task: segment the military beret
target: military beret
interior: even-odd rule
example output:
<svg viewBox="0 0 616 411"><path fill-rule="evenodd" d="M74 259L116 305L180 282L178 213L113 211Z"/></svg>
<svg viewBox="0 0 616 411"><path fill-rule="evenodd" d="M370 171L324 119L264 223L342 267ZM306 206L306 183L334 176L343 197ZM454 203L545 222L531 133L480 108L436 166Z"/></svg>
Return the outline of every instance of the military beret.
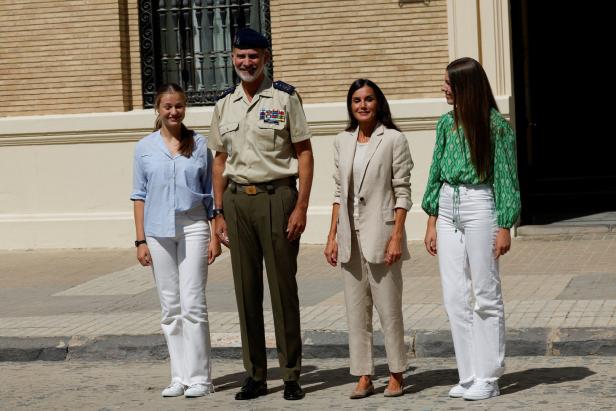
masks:
<svg viewBox="0 0 616 411"><path fill-rule="evenodd" d="M254 49L256 48L265 49L269 47L269 43L266 37L260 33L250 28L240 28L235 34L233 42L233 47L241 49Z"/></svg>

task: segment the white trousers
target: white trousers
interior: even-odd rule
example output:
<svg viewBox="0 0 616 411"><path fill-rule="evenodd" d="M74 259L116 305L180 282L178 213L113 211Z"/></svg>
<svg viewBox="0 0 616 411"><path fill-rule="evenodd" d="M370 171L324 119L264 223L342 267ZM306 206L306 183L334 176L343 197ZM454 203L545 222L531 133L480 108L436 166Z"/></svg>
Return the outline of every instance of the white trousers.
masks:
<svg viewBox="0 0 616 411"><path fill-rule="evenodd" d="M492 188L486 185L453 187L445 183L440 191L439 214L437 221L437 246L445 308L449 318L460 380L463 384L474 379L497 380L504 371L505 336L504 309L502 298L498 262L493 255L493 246L498 229Z"/></svg>
<svg viewBox="0 0 616 411"><path fill-rule="evenodd" d="M373 330L372 325L373 305L377 309L383 332L389 371L393 373L404 372L407 367L402 308L402 291L403 287L401 269L402 261L400 260L390 266L384 264L373 264L366 261L359 245L360 232L352 229L351 256L349 262L341 264L341 269L344 281L344 291L347 315L350 359L350 373L355 376L368 375L374 375L373 349Z"/></svg>
<svg viewBox="0 0 616 411"><path fill-rule="evenodd" d="M189 216L177 213L176 218L176 237L146 237L152 259L152 266L162 311L161 325L167 344L170 358L172 382L177 382L187 385L200 383L212 387L210 352L211 345L205 291L207 276L207 253L210 236L209 224L205 221L194 221Z"/></svg>

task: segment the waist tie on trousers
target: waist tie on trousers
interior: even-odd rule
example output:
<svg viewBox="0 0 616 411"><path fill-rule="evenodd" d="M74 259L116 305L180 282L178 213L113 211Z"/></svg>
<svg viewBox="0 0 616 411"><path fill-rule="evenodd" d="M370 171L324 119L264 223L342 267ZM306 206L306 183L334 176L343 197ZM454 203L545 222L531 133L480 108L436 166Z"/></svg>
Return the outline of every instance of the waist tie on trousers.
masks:
<svg viewBox="0 0 616 411"><path fill-rule="evenodd" d="M460 187L464 187L466 189L477 189L488 188L489 186L485 184L470 185L466 184L454 184L444 183L452 189L452 222L455 228L455 232L462 231L461 219L460 212L460 205L461 201L460 194Z"/></svg>
<svg viewBox="0 0 616 411"><path fill-rule="evenodd" d="M461 230L460 221L460 192L459 185L454 185L453 188L452 206L453 208L453 224L455 228L455 232Z"/></svg>

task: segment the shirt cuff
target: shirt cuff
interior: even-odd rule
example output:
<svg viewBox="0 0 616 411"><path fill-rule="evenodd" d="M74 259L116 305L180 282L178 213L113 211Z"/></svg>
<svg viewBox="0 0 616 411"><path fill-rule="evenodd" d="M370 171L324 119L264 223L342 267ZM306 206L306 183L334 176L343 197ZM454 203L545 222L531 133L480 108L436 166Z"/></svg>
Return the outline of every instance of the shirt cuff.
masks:
<svg viewBox="0 0 616 411"><path fill-rule="evenodd" d="M139 200L145 201L146 197L146 193L144 192L132 192L130 196L130 200L134 201Z"/></svg>
<svg viewBox="0 0 616 411"><path fill-rule="evenodd" d="M311 139L313 137L309 134L298 138L292 137L291 140L292 143L298 143L307 140Z"/></svg>
<svg viewBox="0 0 616 411"><path fill-rule="evenodd" d="M410 199L406 198L397 198L396 201L394 208L400 208L404 209L408 211L410 210L412 206L412 202Z"/></svg>

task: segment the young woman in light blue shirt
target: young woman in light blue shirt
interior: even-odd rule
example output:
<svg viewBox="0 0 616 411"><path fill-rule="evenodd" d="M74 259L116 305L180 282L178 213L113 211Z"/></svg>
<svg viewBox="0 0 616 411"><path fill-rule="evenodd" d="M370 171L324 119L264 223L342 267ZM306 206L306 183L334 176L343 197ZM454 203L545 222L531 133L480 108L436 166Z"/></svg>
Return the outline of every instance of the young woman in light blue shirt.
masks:
<svg viewBox="0 0 616 411"><path fill-rule="evenodd" d="M135 150L132 200L134 204L136 235L137 258L142 265L152 267L162 310L161 326L167 342L171 366L171 384L161 392L164 397L182 396L196 397L214 392L211 374L209 325L205 295L207 268L222 251L217 237L212 235L208 221L212 216L212 154L207 148L206 138L188 129L182 123L185 115L187 98L181 87L175 84L166 84L158 89L155 104L157 115L155 131L138 142Z"/></svg>

